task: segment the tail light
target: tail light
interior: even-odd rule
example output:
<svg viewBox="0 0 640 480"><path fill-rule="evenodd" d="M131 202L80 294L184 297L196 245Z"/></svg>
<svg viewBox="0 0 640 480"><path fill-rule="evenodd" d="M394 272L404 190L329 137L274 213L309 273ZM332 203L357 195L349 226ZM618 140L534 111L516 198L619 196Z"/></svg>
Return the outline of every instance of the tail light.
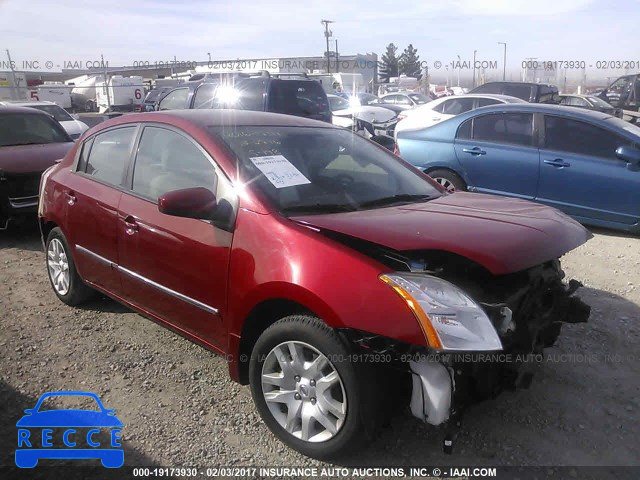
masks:
<svg viewBox="0 0 640 480"><path fill-rule="evenodd" d="M396 156L400 156L400 152L398 142L396 141L394 146L394 150L393 152Z"/></svg>
<svg viewBox="0 0 640 480"><path fill-rule="evenodd" d="M399 113L397 116L397 122L399 122L405 118L407 117L407 115L403 113Z"/></svg>

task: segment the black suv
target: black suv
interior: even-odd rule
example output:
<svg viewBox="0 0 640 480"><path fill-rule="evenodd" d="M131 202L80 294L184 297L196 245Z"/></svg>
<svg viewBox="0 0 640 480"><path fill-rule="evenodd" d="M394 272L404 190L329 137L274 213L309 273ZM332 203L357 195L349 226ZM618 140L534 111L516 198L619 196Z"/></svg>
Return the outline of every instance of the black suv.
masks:
<svg viewBox="0 0 640 480"><path fill-rule="evenodd" d="M532 103L558 104L560 100L558 88L554 85L522 82L488 82L473 89L468 93L489 94L496 94L507 95L519 98Z"/></svg>
<svg viewBox="0 0 640 480"><path fill-rule="evenodd" d="M194 81L188 81L167 93L158 105L158 110L223 108L271 112L287 114L331 122L332 117L327 96L319 82L305 78L283 78L263 72L257 75L239 73L222 76L217 79L213 77L207 77Z"/></svg>
<svg viewBox="0 0 640 480"><path fill-rule="evenodd" d="M598 97L616 107L623 109L624 119L634 123L640 125L640 73L638 74L626 75L617 79L607 88L598 94Z"/></svg>

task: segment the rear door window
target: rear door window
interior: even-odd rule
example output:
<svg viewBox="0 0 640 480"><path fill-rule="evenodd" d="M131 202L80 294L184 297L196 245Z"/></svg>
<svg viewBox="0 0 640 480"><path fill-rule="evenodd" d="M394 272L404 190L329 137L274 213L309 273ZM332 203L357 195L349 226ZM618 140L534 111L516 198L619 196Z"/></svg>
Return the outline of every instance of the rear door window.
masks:
<svg viewBox="0 0 640 480"><path fill-rule="evenodd" d="M444 107L442 113L449 115L456 115L472 110L473 108L474 98L456 98L444 102Z"/></svg>
<svg viewBox="0 0 640 480"><path fill-rule="evenodd" d="M503 90L501 93L523 99L523 100L527 101L531 101L532 97L532 86L528 85L523 85L507 84L503 86Z"/></svg>
<svg viewBox="0 0 640 480"><path fill-rule="evenodd" d="M195 92L193 101L192 108L197 109L204 109L213 108L213 103L215 95L217 84L210 83L206 83L199 86Z"/></svg>
<svg viewBox="0 0 640 480"><path fill-rule="evenodd" d="M478 99L478 108L481 107L499 104L501 102L497 100L488 98L482 98Z"/></svg>
<svg viewBox="0 0 640 480"><path fill-rule="evenodd" d="M89 155L85 162L80 161L79 168L83 167L85 173L97 179L114 186L121 186L123 179L123 173L130 157L132 146L137 128L136 126L129 126L114 129L95 136Z"/></svg>
<svg viewBox="0 0 640 480"><path fill-rule="evenodd" d="M526 146L532 146L533 140L533 115L529 113L499 113L479 116L473 119L472 138L476 140L498 143L511 144Z"/></svg>
<svg viewBox="0 0 640 480"><path fill-rule="evenodd" d="M264 104L265 98L264 100L267 84L267 80L263 78L251 78L253 79L240 80L236 85L239 95L239 104L237 108L245 110L260 111L264 111L265 107Z"/></svg>
<svg viewBox="0 0 640 480"><path fill-rule="evenodd" d="M267 110L271 112L300 116L322 120L326 120L331 118L331 113L326 95L319 82L313 81L285 80L276 79L271 81L269 86Z"/></svg>

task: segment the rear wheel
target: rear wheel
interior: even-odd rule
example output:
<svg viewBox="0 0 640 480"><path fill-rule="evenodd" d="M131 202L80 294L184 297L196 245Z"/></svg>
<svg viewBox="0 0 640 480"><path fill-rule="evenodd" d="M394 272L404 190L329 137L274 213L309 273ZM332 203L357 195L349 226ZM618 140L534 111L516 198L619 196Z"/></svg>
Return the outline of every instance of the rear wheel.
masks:
<svg viewBox="0 0 640 480"><path fill-rule="evenodd" d="M69 305L75 306L89 299L95 292L83 282L76 270L75 265L67 241L59 227L56 227L49 233L46 244L47 264L47 271L50 282L55 294L60 300Z"/></svg>
<svg viewBox="0 0 640 480"><path fill-rule="evenodd" d="M319 458L333 457L352 449L354 445L362 445L362 434L365 417L369 424L375 424L377 399L371 383L366 380L370 376L362 366L350 361L350 349L338 335L317 318L309 316L291 316L274 323L259 338L253 350L250 362L250 381L253 399L260 414L267 425L286 445L310 457Z"/></svg>
<svg viewBox="0 0 640 480"><path fill-rule="evenodd" d="M453 171L446 169L437 169L426 173L430 176L450 193L457 191L466 191L467 187L463 179Z"/></svg>

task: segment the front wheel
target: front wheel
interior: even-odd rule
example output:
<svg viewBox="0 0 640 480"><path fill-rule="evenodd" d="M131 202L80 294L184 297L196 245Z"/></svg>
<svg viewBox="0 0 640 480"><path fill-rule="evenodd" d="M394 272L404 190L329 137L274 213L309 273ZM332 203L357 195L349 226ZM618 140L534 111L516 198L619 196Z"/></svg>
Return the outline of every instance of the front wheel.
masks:
<svg viewBox="0 0 640 480"><path fill-rule="evenodd" d="M463 179L459 175L454 172L450 170L444 169L437 169L426 173L430 176L450 193L453 193L457 191L466 191L467 187Z"/></svg>
<svg viewBox="0 0 640 480"><path fill-rule="evenodd" d="M319 458L333 457L348 450L352 451L354 445L362 445L362 433L365 417L370 424L375 423L376 392L370 392L367 372L359 365L350 361L350 349L338 335L317 318L309 316L291 316L274 323L259 338L253 350L250 362L250 382L253 399L260 414L271 431L290 447L310 457Z"/></svg>

